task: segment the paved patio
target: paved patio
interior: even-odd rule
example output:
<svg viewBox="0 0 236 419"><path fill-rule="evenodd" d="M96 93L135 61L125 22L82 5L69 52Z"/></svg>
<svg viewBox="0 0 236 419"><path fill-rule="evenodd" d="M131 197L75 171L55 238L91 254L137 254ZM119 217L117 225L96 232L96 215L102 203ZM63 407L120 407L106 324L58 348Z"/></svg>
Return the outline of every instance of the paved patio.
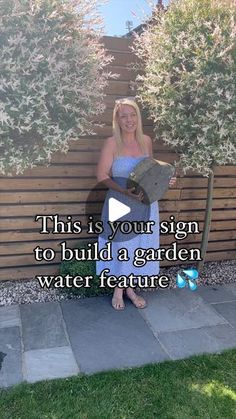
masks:
<svg viewBox="0 0 236 419"><path fill-rule="evenodd" d="M159 290L143 293L149 305L144 309L136 309L129 300L125 299L126 307L124 311L115 311L111 305L111 297L107 296L57 302L0 307L0 387L8 387L24 381L33 382L42 380L67 377L81 373L90 374L106 370L141 366L146 364L179 359L202 353L218 353L225 349L236 348L236 283L218 286L200 287L193 292L188 289Z"/></svg>

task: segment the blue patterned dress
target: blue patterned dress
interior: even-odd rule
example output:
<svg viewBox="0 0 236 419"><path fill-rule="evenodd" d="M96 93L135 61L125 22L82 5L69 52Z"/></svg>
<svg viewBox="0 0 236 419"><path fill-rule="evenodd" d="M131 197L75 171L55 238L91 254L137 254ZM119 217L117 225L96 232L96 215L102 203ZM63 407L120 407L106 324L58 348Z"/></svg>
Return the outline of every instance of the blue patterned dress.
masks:
<svg viewBox="0 0 236 419"><path fill-rule="evenodd" d="M130 236L119 231L115 237L115 240L110 240L107 238L111 231L109 226L109 233L107 228L108 234L98 235L98 246L99 250L105 247L107 242L111 241L112 255L113 260L109 261L96 260L96 274L99 276L102 270L107 268L111 271L105 275L114 275L117 277L121 275L129 276L132 272L135 275L146 275L150 276L159 274L159 261L147 261L144 266L134 266L133 263L135 249L140 248L144 249L151 248L159 248L159 207L157 201L149 205L144 204L131 197L125 195L112 189L109 189L104 202L101 218L103 222L103 226L107 225L108 217L108 203L110 196L131 207L131 212L119 220L125 220L132 221L137 220L154 221L155 223L151 228L153 234L133 234L130 240ZM147 155L137 157L127 156L118 156L113 161L111 172L112 174L111 178L122 187L126 189L126 181L135 166L143 159L147 158ZM121 261L117 259L118 251L122 248L128 248L129 261Z"/></svg>

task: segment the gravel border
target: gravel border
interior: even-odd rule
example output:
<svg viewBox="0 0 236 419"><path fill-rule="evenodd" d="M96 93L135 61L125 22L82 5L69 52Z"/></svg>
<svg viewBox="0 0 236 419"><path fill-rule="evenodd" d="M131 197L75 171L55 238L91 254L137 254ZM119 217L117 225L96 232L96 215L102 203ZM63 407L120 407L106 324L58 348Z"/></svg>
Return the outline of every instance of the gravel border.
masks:
<svg viewBox="0 0 236 419"><path fill-rule="evenodd" d="M8 280L0 281L0 306L9 306L15 304L27 304L41 302L46 302L59 301L71 299L80 299L85 297L65 292L54 288L50 289L41 288L37 279L32 279L28 280L22 279L12 281ZM235 282L236 284L236 260L227 260L229 261L213 262L206 262L196 284L206 286L217 284L225 284ZM169 289L176 288L176 277L177 273L181 268L186 269L186 265L180 265L168 268L161 268L159 275L167 275L170 279L170 284ZM146 289L146 291L150 291L154 289Z"/></svg>

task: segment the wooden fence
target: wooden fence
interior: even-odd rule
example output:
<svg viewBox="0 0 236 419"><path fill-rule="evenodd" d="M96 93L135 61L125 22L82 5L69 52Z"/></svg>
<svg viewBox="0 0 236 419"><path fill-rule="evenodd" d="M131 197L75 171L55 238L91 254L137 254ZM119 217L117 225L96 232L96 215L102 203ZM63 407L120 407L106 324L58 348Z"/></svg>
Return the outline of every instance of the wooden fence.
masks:
<svg viewBox="0 0 236 419"><path fill-rule="evenodd" d="M91 214L97 214L102 205L106 191L97 189L95 172L100 150L105 138L111 135L112 131L111 123L114 100L118 97L134 95L130 82L135 79L135 72L129 67L136 57L130 52L131 39L104 37L105 46L114 59L109 68L112 72L121 74L118 80L111 80L106 92L106 111L99 120L105 123L104 127L98 129L96 135L82 138L76 142L72 142L68 154L55 153L49 167L39 167L25 171L23 175L14 177L0 177L1 198L0 203L0 234L1 238L0 253L0 280L7 280L32 278L36 275L55 275L59 272L60 260L60 243L65 240L68 247L72 248L81 240L85 239L97 240L97 235L87 234L85 227L87 222L88 208ZM215 167L214 192L212 219L206 261L215 261L236 259L236 166ZM180 173L175 187L168 190L163 199L159 201L160 221L170 221L170 215L174 215L176 221L195 221L199 223L200 234L189 234L185 239L178 242L179 248L200 248L207 193L207 178L203 177L197 173L189 173L184 176ZM41 222L35 220L35 215L56 215L64 222L68 221L68 215L72 216L72 221L81 220L84 229L79 235L70 233L48 234L40 234ZM153 143L154 153L154 158L172 163L178 159L177 155L162 143L158 141ZM38 246L53 249L56 253L56 257L50 262L36 262L34 256L34 249ZM167 248L176 240L173 234L161 235L160 240L160 246ZM153 138L153 131L152 126L143 114L144 132ZM161 261L161 266L173 266L184 262ZM49 230L53 223L48 223Z"/></svg>

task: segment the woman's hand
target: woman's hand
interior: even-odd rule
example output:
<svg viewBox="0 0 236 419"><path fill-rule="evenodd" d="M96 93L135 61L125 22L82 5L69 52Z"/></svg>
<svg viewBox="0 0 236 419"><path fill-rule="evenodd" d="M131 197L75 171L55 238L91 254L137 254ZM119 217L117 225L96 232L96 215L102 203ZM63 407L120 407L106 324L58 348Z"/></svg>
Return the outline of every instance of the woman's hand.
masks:
<svg viewBox="0 0 236 419"><path fill-rule="evenodd" d="M172 177L169 182L169 187L174 186L174 185L176 182L177 178L176 177Z"/></svg>
<svg viewBox="0 0 236 419"><path fill-rule="evenodd" d="M133 198L139 200L137 201L142 201L144 196L143 192L141 190L139 194L134 193L135 187L131 187L133 188L125 189L124 192L125 195L133 197Z"/></svg>

